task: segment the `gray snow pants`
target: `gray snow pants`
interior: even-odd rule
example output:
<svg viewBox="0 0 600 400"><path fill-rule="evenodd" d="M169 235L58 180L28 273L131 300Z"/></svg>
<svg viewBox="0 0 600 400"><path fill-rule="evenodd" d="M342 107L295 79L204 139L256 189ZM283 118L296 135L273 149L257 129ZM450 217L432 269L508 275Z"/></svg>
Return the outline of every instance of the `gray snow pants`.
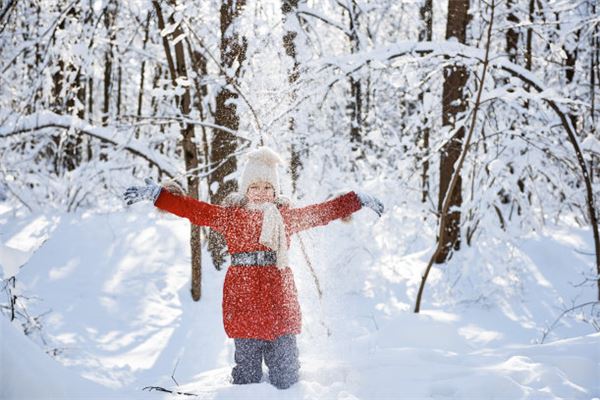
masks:
<svg viewBox="0 0 600 400"><path fill-rule="evenodd" d="M233 384L240 384L257 383L261 381L262 375L262 362L263 358L269 370L269 382L279 389L286 389L298 381L300 365L298 359L298 351L295 335L284 335L272 341L253 339L234 339L235 345L235 361L236 365L232 371Z"/></svg>

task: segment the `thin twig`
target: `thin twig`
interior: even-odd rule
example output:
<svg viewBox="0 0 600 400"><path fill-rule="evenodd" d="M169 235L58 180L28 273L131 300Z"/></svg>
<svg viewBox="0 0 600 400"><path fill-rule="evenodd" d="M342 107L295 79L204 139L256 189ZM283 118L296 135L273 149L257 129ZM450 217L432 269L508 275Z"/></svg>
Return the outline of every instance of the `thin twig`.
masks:
<svg viewBox="0 0 600 400"><path fill-rule="evenodd" d="M199 396L196 394L192 393L182 392L166 389L162 387L158 386L147 386L142 389L143 390L154 391L152 390L163 392L174 394L192 396Z"/></svg>
<svg viewBox="0 0 600 400"><path fill-rule="evenodd" d="M450 183L445 194L440 217L439 232L436 247L422 276L421 282L417 296L414 312L419 313L423 293L426 281L434 261L445 245L443 238L446 227L448 212L453 192L458 180L467 153L469 148L469 144L474 131L481 98L483 91L486 75L489 63L489 53L491 45L491 36L495 9L494 0L492 1L490 21L487 34L487 44L483 64L482 77L472 115L471 125L457 164Z"/></svg>
<svg viewBox="0 0 600 400"><path fill-rule="evenodd" d="M315 271L303 241L302 237L300 233L297 234L298 237L302 253L313 278L318 294L320 307L322 312L323 307L322 300L323 294L318 277ZM323 315L321 315L321 319L320 323L326 330L327 336L331 336L331 330L324 320Z"/></svg>
<svg viewBox="0 0 600 400"><path fill-rule="evenodd" d="M568 309L563 311L555 320L544 332L540 342L542 345L549 334L556 326L561 319L567 314L578 309L585 307L589 305L596 305L600 304L600 301L591 301L593 302L588 302L578 305L572 307Z"/></svg>
<svg viewBox="0 0 600 400"><path fill-rule="evenodd" d="M176 369L178 365L179 361L179 359L177 359L176 363L173 369L171 376L172 380L174 381L177 386L179 386L179 383L176 381L175 376Z"/></svg>

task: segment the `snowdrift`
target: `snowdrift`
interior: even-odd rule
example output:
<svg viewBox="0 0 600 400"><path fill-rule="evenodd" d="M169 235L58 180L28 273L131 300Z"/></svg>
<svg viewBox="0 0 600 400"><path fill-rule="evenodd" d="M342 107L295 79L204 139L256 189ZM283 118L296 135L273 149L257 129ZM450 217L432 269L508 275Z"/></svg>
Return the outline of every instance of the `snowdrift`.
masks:
<svg viewBox="0 0 600 400"><path fill-rule="evenodd" d="M584 300L588 293L571 284L588 265L585 257L576 259L574 249L592 248L586 230L556 228L521 242L510 260L523 266L516 272L505 265L507 273L494 283L480 272L479 277L494 292L479 293L476 280L463 278L450 293L448 280L456 278L449 272L436 267L427 294L427 305L420 315L411 313L416 285L429 252L426 235L408 220L394 232L399 220L389 217L376 221L374 215L358 214L352 224L333 223L302 237L325 292L321 302L296 241L290 253L302 304L304 331L299 340L302 366L300 383L281 393L267 382L245 386L231 386L228 378L233 361L233 342L223 334L220 310L224 272L213 269L204 253L202 301L194 303L189 293L188 222L157 213L148 205L108 214L80 214L16 216L4 208L0 214L3 244L32 255L16 276L18 293L30 297L26 305L30 316L41 315L41 329L25 337L17 325L2 320L2 398L113 398L173 398L170 394L141 390L150 385L196 394L203 399L268 398L310 399L437 398L525 399L554 398L589 399L600 396L600 336L588 324L565 318L551 331L543 345L540 339L568 299ZM492 254L486 259L479 253L493 248L492 243L457 254L446 268L469 262L473 271L500 255ZM509 273L515 273L521 287L511 289ZM44 352L52 350L53 359Z"/></svg>

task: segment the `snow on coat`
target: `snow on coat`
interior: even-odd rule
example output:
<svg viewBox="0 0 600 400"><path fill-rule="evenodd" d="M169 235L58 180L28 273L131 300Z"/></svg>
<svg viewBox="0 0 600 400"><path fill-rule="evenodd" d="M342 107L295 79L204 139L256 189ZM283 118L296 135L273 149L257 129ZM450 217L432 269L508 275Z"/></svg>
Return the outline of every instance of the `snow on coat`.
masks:
<svg viewBox="0 0 600 400"><path fill-rule="evenodd" d="M267 340L273 340L283 335L301 333L301 314L293 274L291 268L278 269L275 265L269 266L245 266L231 265L226 274L223 291L222 317L226 334L232 338L249 338ZM162 190L154 205L163 210L188 219L195 225L207 226L221 233L226 240L229 254L272 250L259 243L262 221L262 212L248 210L241 207L227 207L214 205L188 197L174 195L166 190ZM351 192L322 203L299 208L291 208L285 204L279 207L285 226L288 245L292 234L314 227L325 225L333 220L346 217L360 209L361 205L355 193Z"/></svg>

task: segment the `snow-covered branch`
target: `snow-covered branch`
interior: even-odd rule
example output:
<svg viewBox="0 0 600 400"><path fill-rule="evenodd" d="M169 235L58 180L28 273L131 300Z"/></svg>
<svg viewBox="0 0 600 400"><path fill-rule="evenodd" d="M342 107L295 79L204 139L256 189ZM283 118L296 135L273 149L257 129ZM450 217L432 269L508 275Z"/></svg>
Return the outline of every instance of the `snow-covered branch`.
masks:
<svg viewBox="0 0 600 400"><path fill-rule="evenodd" d="M159 153L144 146L141 142L130 139L125 141L117 138L115 129L104 127L98 127L91 124L74 116L63 115L59 115L50 111L42 111L37 113L24 116L16 115L9 118L0 128L0 138L6 138L17 135L48 128L52 128L75 129L81 133L107 142L112 144L118 149L122 149L144 159L157 168L168 177L173 178L178 174L177 170L168 159Z"/></svg>

